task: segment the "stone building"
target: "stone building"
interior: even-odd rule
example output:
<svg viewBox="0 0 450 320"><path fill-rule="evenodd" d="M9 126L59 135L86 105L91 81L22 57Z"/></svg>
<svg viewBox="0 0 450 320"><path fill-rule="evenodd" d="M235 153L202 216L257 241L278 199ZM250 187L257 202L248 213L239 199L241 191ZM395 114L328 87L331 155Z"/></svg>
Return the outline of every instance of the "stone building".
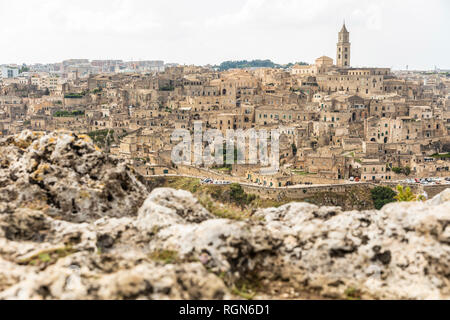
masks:
<svg viewBox="0 0 450 320"><path fill-rule="evenodd" d="M349 33L347 30L344 22L343 26L338 36L337 50L337 54L336 65L341 68L349 68L350 66L350 52L351 46L349 38Z"/></svg>

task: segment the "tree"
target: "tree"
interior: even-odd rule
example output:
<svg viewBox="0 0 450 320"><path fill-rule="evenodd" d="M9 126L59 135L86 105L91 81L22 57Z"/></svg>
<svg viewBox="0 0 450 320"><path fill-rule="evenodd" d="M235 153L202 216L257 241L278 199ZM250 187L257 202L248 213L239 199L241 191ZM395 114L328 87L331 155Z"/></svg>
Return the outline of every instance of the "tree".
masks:
<svg viewBox="0 0 450 320"><path fill-rule="evenodd" d="M371 190L371 194L374 205L377 210L379 210L387 204L390 203L397 201L395 199L396 194L391 188L387 187L383 187L379 186Z"/></svg>
<svg viewBox="0 0 450 320"><path fill-rule="evenodd" d="M393 167L392 170L394 173L399 174L403 174L407 176L409 176L411 172L411 168L409 167L401 168L403 167Z"/></svg>
<svg viewBox="0 0 450 320"><path fill-rule="evenodd" d="M20 68L19 73L29 72L27 71L31 70L26 66L24 65Z"/></svg>
<svg viewBox="0 0 450 320"><path fill-rule="evenodd" d="M406 167L403 169L403 173L407 176L409 176L411 172L411 168L410 167Z"/></svg>
<svg viewBox="0 0 450 320"><path fill-rule="evenodd" d="M249 60L233 61L227 61L223 62L218 66L214 66L221 71L224 71L229 69L256 68L286 68L293 67L294 63L283 64L285 65L275 63L270 60L266 59L267 60L255 60L247 61ZM309 65L304 62L298 62L295 64L304 65Z"/></svg>
<svg viewBox="0 0 450 320"><path fill-rule="evenodd" d="M246 194L240 184L235 183L230 185L230 196L231 200L243 208L245 205L249 204L256 199L256 196L252 194Z"/></svg>
<svg viewBox="0 0 450 320"><path fill-rule="evenodd" d="M394 167L393 166L392 171L397 174L401 174L402 172L402 168L398 167Z"/></svg>

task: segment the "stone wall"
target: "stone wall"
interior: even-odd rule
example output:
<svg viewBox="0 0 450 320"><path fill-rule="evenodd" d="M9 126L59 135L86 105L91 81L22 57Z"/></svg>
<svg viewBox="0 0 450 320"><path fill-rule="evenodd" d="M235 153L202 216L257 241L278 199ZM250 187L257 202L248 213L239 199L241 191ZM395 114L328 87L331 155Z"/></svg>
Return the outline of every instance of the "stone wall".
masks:
<svg viewBox="0 0 450 320"><path fill-rule="evenodd" d="M356 184L327 185L319 186L310 186L286 188L268 188L246 185L241 185L246 193L254 194L264 199L270 199L278 201L301 201L310 202L315 204L339 206L347 210L357 209L360 210L373 208L373 204L370 195L370 190L376 186L375 184L367 183L360 183Z"/></svg>
<svg viewBox="0 0 450 320"><path fill-rule="evenodd" d="M237 177L229 176L231 175L222 174L218 172L211 170L203 168L199 168L191 166L186 166L180 165L177 169L178 174L192 176L202 178L211 178L217 180L224 180L232 182L237 182L241 181L241 179Z"/></svg>
<svg viewBox="0 0 450 320"><path fill-rule="evenodd" d="M183 167L183 171L190 172L185 177L199 178L208 177L219 180L224 180L239 183L243 188L246 193L256 195L263 199L268 199L281 202L294 201L310 202L317 205L330 205L342 207L345 210L358 210L373 209L373 205L370 194L370 190L378 186L387 186L394 189L400 183L389 182L378 184L367 182L339 184L318 185L308 186L296 186L279 188L258 186L253 184L242 183L235 177L225 175L221 175L207 170L191 167ZM430 199L450 187L450 185L442 185L424 186L417 184L407 184L401 183L401 185L410 187L413 193L417 194L421 194L425 191ZM147 178L148 184L152 186L150 190L163 185L166 179L173 178L173 174L165 177L161 176L157 178L153 177Z"/></svg>

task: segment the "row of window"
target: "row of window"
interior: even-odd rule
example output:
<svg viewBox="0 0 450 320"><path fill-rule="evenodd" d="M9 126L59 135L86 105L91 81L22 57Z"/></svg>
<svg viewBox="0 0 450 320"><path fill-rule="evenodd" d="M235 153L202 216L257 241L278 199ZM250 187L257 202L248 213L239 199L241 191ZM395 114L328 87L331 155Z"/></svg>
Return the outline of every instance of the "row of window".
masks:
<svg viewBox="0 0 450 320"><path fill-rule="evenodd" d="M272 115L274 114L270 114L270 118L272 119L276 119L278 120L280 118L278 114ZM268 117L268 115L267 114L261 115L263 114L259 114L259 116L260 120L263 116L266 120ZM292 120L292 115L289 115L288 118L290 120ZM287 119L287 116L285 115L283 115L283 119ZM300 116L298 116L298 119L300 119Z"/></svg>

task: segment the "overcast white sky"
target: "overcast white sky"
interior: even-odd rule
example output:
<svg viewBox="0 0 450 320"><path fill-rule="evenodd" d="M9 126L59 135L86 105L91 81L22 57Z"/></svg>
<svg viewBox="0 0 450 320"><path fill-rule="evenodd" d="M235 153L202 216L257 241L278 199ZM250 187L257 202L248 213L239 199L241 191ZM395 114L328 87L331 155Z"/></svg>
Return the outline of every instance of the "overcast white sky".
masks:
<svg viewBox="0 0 450 320"><path fill-rule="evenodd" d="M225 60L258 59L270 59L279 63L300 61L313 62L315 58L325 55L335 58L337 35L344 19L351 34L353 66L384 66L399 69L409 65L410 69L450 68L450 0L231 0L38 0L0 0L0 63L14 63L57 62L70 58L105 59L144 59L200 65L220 63Z"/></svg>

